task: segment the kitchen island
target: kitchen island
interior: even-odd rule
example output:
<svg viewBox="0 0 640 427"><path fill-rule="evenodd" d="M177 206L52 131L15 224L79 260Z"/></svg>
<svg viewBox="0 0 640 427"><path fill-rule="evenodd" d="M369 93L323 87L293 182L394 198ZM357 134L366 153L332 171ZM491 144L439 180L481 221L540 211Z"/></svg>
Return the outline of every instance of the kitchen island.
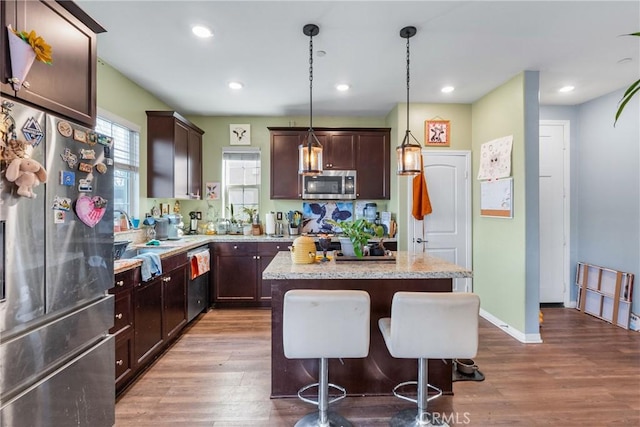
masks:
<svg viewBox="0 0 640 427"><path fill-rule="evenodd" d="M413 254L403 251L394 253L397 262L356 261L336 263L335 259L325 263L293 264L289 252L279 252L263 272L262 279L271 286L272 328L272 398L296 396L299 389L305 385L317 382L318 361L307 359L287 359L284 355L282 339L283 304L284 294L291 289L354 289L368 291L371 299L370 348L368 357L360 359L344 359L343 364L337 359L329 359L329 381L345 387L349 395L390 395L394 386L402 382L417 379L417 360L407 359L395 359L390 356L378 327L378 319L390 316L392 299L395 292L402 291L437 292L451 292L453 278L468 278L472 276L471 271L438 258L423 254ZM429 382L448 394L452 394L452 361L429 360ZM416 325L417 328L431 325Z"/></svg>

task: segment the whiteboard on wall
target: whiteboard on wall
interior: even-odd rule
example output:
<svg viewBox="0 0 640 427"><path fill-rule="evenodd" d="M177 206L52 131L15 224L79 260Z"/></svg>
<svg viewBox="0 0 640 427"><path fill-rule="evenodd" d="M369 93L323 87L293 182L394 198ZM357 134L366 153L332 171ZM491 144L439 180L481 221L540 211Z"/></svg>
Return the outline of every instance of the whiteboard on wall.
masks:
<svg viewBox="0 0 640 427"><path fill-rule="evenodd" d="M505 218L513 218L513 178L501 179L481 182L480 207L482 216Z"/></svg>

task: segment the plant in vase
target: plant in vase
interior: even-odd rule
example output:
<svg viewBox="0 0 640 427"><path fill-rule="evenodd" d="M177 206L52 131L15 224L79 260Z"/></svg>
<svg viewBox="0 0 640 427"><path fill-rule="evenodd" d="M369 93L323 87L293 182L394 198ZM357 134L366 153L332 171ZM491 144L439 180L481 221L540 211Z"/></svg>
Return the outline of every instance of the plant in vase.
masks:
<svg viewBox="0 0 640 427"><path fill-rule="evenodd" d="M343 254L346 256L352 256L363 257L363 248L373 236L369 231L375 226L366 219L362 218L355 220L338 222L331 219L326 220L327 223L332 225L337 228L341 229L344 237L339 237ZM350 246L353 249L350 251Z"/></svg>

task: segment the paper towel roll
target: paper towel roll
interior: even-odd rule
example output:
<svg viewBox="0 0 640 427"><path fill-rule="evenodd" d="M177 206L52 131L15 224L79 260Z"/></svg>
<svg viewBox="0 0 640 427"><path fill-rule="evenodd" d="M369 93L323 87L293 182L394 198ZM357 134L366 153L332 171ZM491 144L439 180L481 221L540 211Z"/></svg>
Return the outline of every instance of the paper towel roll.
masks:
<svg viewBox="0 0 640 427"><path fill-rule="evenodd" d="M265 233L268 235L274 235L275 233L275 214L273 213L268 213L266 214L265 225Z"/></svg>

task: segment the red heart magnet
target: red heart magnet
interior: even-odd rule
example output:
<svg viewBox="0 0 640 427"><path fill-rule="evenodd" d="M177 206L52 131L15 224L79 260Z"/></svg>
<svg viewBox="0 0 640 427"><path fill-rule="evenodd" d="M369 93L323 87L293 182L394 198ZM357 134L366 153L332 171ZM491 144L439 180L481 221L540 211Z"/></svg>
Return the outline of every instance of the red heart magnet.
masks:
<svg viewBox="0 0 640 427"><path fill-rule="evenodd" d="M106 209L107 201L103 198L99 196L90 197L88 196L80 196L76 202L75 210L78 217L85 224L92 228L101 220L105 213Z"/></svg>

